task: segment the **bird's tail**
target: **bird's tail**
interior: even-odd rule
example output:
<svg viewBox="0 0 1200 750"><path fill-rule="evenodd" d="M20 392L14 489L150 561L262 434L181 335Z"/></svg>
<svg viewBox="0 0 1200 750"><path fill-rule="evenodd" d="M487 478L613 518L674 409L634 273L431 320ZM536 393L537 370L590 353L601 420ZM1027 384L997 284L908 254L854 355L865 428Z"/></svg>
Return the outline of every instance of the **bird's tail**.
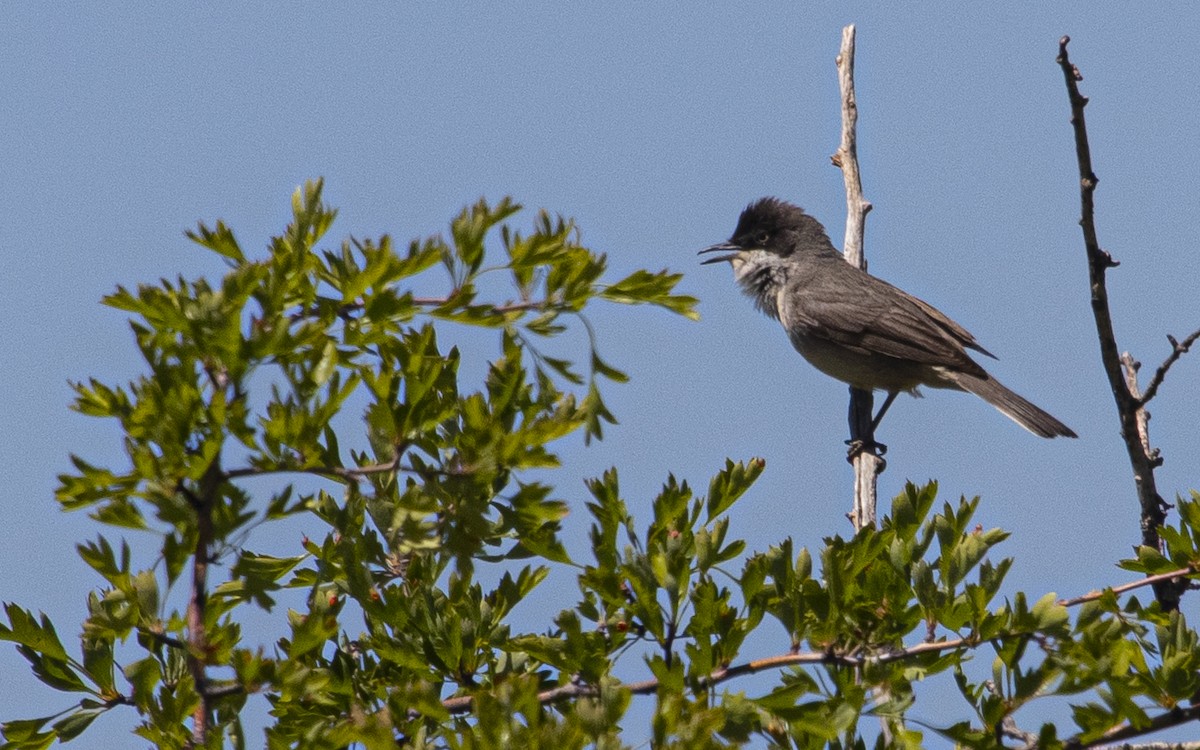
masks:
<svg viewBox="0 0 1200 750"><path fill-rule="evenodd" d="M1076 433L1054 417L1006 387L985 372L982 376L961 372L953 372L952 379L959 387L982 398L1001 412L1035 435L1047 438L1060 436L1073 438L1077 437Z"/></svg>

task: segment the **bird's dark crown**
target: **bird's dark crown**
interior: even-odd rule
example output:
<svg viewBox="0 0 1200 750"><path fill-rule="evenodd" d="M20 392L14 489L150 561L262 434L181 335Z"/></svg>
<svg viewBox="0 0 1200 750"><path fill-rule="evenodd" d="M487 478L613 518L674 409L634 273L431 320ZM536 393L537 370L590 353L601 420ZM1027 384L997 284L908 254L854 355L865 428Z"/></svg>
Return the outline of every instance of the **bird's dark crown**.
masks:
<svg viewBox="0 0 1200 750"><path fill-rule="evenodd" d="M810 216L800 207L774 197L764 197L748 205L740 215L731 243L746 249L764 249L786 254L800 247L818 247L836 252L823 227L816 219ZM797 245L796 239L808 241Z"/></svg>

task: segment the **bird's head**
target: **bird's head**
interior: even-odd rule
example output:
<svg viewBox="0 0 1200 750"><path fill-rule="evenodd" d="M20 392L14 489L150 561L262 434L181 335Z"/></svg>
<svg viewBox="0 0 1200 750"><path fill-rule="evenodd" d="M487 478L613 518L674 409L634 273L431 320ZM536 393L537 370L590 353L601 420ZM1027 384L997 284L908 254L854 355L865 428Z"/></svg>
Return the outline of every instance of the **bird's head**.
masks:
<svg viewBox="0 0 1200 750"><path fill-rule="evenodd" d="M699 254L722 253L703 261L704 265L728 260L736 272L745 266L777 262L799 252L825 254L836 253L822 225L798 206L772 197L766 197L751 203L741 213L735 231L728 241L702 249Z"/></svg>
<svg viewBox="0 0 1200 750"><path fill-rule="evenodd" d="M753 298L757 307L773 318L779 318L778 293L808 258L840 258L820 223L797 206L770 196L753 202L741 213L735 231L729 240L703 249L700 254L721 253L705 260L704 264L728 261L732 266L735 277L745 293Z"/></svg>

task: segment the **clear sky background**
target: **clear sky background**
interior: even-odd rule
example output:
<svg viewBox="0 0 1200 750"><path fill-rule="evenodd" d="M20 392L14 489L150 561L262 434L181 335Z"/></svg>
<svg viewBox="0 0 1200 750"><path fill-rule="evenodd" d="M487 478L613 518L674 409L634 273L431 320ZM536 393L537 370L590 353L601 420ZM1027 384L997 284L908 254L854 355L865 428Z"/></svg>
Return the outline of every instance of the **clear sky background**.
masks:
<svg viewBox="0 0 1200 750"><path fill-rule="evenodd" d="M112 288L174 275L218 277L222 265L181 236L198 221L226 220L246 247L257 251L287 223L290 192L307 178L326 177L327 199L341 211L328 242L389 232L401 242L438 232L469 201L512 195L530 209L516 219L528 226L537 207L577 218L587 246L607 253L616 273L666 267L686 273L680 289L701 299L699 324L655 310L611 310L594 316L604 354L633 378L609 392L619 422L597 446L565 440L557 493L576 510L565 527L573 552L587 559L584 479L617 465L627 499L640 520L668 471L703 488L726 458L765 457L768 469L736 517L733 531L759 551L789 535L812 549L830 534L847 535L851 471L844 459L846 388L803 363L780 330L737 292L727 267L699 267L695 251L729 236L741 207L764 194L795 200L823 221L840 247L845 213L841 173L828 164L840 132L834 59L844 23L858 23L859 154L870 213L866 251L873 272L937 306L970 329L1001 360L987 365L999 378L1076 429L1079 440L1038 440L972 396L938 391L897 401L878 436L890 446L880 497L894 496L907 480L940 479L944 499L982 495L978 522L1012 531L1001 552L1019 557L1007 589L1070 595L1132 578L1114 566L1138 540L1138 508L1091 319L1068 103L1055 55L1063 33L1081 70L1096 170L1100 241L1123 264L1108 276L1120 345L1154 368L1168 352L1165 334L1183 335L1198 326L1195 178L1200 169L1200 8L1192 4L859 4L831 3L573 5L533 1L511 9L450 3L353 5L349 10L271 2L193 7L122 3L0 4L0 393L0 453L7 479L0 528L0 599L50 614L68 641L78 632L87 592L100 583L73 550L100 530L84 515L59 512L52 493L70 452L120 465L122 454L115 426L68 412L72 378L124 382L143 371L123 315L98 303ZM1174 368L1152 411L1152 436L1167 460L1158 475L1164 497L1196 487L1199 353ZM38 684L11 646L0 647L0 718L40 716L65 708L69 699ZM571 575L520 615L531 630L574 601ZM82 741L89 746L128 746L129 714L102 718ZM252 550L291 549L301 532L322 533L319 523L304 520L251 539ZM477 384L496 344L468 353L463 384ZM786 651L783 631L769 628L747 657ZM279 611L247 635L271 643ZM917 703L912 715L937 723L938 705ZM632 743L649 732L631 723ZM645 676L631 659L626 677Z"/></svg>

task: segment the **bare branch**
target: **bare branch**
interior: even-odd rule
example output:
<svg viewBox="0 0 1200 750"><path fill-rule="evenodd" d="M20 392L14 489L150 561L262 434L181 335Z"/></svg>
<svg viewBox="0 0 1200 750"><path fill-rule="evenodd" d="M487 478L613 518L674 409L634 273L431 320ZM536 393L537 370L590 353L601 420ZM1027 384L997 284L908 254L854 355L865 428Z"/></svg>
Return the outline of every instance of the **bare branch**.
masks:
<svg viewBox="0 0 1200 750"><path fill-rule="evenodd" d="M147 637L161 644L169 647L183 650L187 648L187 644L174 637L156 631L143 628L139 628L138 633Z"/></svg>
<svg viewBox="0 0 1200 750"><path fill-rule="evenodd" d="M1192 333L1181 342L1177 341L1174 337L1168 335L1168 340L1172 347L1172 352L1157 369L1149 384L1139 399L1140 404L1144 406L1155 396L1168 371L1181 356L1189 351L1190 347L1200 338L1200 328Z"/></svg>
<svg viewBox="0 0 1200 750"><path fill-rule="evenodd" d="M854 63L856 27L852 24L843 28L841 49L836 59L841 97L841 140L838 150L830 160L842 170L847 196L847 219L843 252L848 262L864 270L867 266L864 253L865 217L873 206L864 198L857 159L856 128L858 112L854 83Z"/></svg>
<svg viewBox="0 0 1200 750"><path fill-rule="evenodd" d="M227 683L217 686L210 686L205 693L205 697L214 700L223 697L234 695L239 695L247 692L245 687L237 683Z"/></svg>
<svg viewBox="0 0 1200 750"><path fill-rule="evenodd" d="M529 300L518 302L510 301L503 304L491 305L492 312L499 314L524 311L556 308L569 313L570 309L553 300ZM440 307L452 301L453 297L414 297L410 300L414 305L433 308ZM344 318L357 311L361 310L363 306L361 302L356 301L340 305L337 311L338 316ZM296 322L308 315L316 314L319 308L314 305L298 310L289 317L290 322Z"/></svg>
<svg viewBox="0 0 1200 750"><path fill-rule="evenodd" d="M1126 724L1110 731L1091 741L1084 742L1079 734L1063 742L1063 747L1072 750L1105 746L1111 746L1116 742L1145 735L1200 719L1200 704L1195 704L1185 707L1177 707L1150 719L1145 726L1136 727Z"/></svg>
<svg viewBox="0 0 1200 750"><path fill-rule="evenodd" d="M1001 733L1006 737L1017 740L1023 743L1022 750L1031 750L1038 746L1038 735L1021 729L1017 724L1012 715L1008 715L1003 718L1001 729Z"/></svg>
<svg viewBox="0 0 1200 750"><path fill-rule="evenodd" d="M847 216L843 254L848 262L863 270L867 267L864 252L865 217L872 207L863 195L856 145L857 102L854 87L855 26L851 24L843 28L841 47L836 60L841 98L841 138L838 150L831 158L832 163L842 170L847 199ZM886 466L880 446L874 439L873 396L871 392L850 388L849 420L851 448L849 458L855 472L854 505L849 517L856 530L875 525L877 501L877 478Z"/></svg>
<svg viewBox="0 0 1200 750"><path fill-rule="evenodd" d="M1100 248L1094 221L1094 193L1098 180L1093 169L1084 113L1088 99L1080 94L1078 84L1082 79L1079 69L1070 62L1067 49L1070 39L1065 36L1060 39L1057 61L1063 73L1068 95L1080 177L1081 225L1088 263L1091 304L1099 341L1102 361L1117 408L1122 435L1130 461L1141 512L1140 532L1141 544L1156 549L1162 549L1158 529L1166 520L1166 505L1157 491L1154 470L1161 460L1147 451L1140 434L1138 412L1143 403L1131 392L1123 370L1108 301L1105 276L1108 269L1117 265L1110 255ZM1173 580L1155 584L1155 596L1165 611L1177 610L1181 591Z"/></svg>
<svg viewBox="0 0 1200 750"><path fill-rule="evenodd" d="M226 479L233 479L282 473L290 473L307 474L324 477L357 480L373 475L393 472L401 469L399 463L404 452L398 452L396 459L386 462L361 466L349 467L330 466L300 467L291 467L264 469L253 467L241 467L227 471L224 475Z"/></svg>
<svg viewBox="0 0 1200 750"><path fill-rule="evenodd" d="M850 667L861 667L873 664L884 664L909 659L917 656L961 648L974 648L982 643L978 639L961 638L951 640L920 644L875 655L861 656L830 651L818 652L790 653L764 658L717 670L700 681L700 687L708 688L732 679L767 670L800 665L824 665ZM580 682L573 682L538 693L539 702L544 704L566 699L594 697L600 694L596 686ZM445 699L441 705L452 713L465 713L472 709L473 697L468 695ZM659 682L656 678L621 685L633 695L653 694L658 690Z"/></svg>
<svg viewBox="0 0 1200 750"><path fill-rule="evenodd" d="M1111 590L1115 594L1119 595L1138 588L1183 578L1196 573L1197 569L1193 567L1186 567L1174 571L1150 576L1131 582L1099 591L1094 591L1069 599L1060 599L1057 603L1062 606L1069 607L1096 600L1103 596L1105 591Z"/></svg>
<svg viewBox="0 0 1200 750"><path fill-rule="evenodd" d="M1200 741L1193 741L1189 742L1167 742L1127 743L1110 745L1106 746L1106 750L1200 750Z"/></svg>
<svg viewBox="0 0 1200 750"><path fill-rule="evenodd" d="M558 304L550 300L535 301L509 302L503 304L490 306L493 312L500 314L523 311L536 310L554 306ZM449 302L453 298L423 298L413 297L412 302L417 305L424 307L439 307Z"/></svg>

